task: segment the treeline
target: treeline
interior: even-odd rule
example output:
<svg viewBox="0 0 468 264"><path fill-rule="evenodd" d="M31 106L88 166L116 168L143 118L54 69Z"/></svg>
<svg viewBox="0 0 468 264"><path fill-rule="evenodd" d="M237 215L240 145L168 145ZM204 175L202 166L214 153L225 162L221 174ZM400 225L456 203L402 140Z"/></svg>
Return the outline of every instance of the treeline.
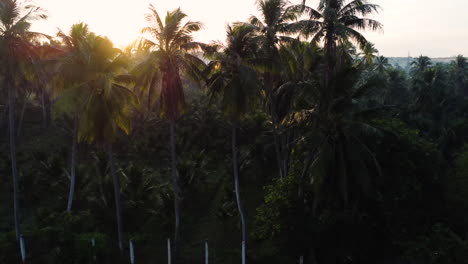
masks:
<svg viewBox="0 0 468 264"><path fill-rule="evenodd" d="M203 241L210 240L212 262L235 263L241 261L241 251L246 250L246 263L465 263L468 258L468 153L465 148L468 120L468 60L460 55L450 64L434 64L428 57L422 56L411 62L410 72L391 65L359 31L382 30L382 24L368 17L379 12L380 6L364 0L317 0L314 7L302 3L295 5L283 0L258 0L257 5L260 16L227 26L225 43L198 43L191 34L202 29L202 23L191 21L181 9L172 10L163 17L150 5L142 38L124 50L116 49L108 38L94 34L85 23L74 24L68 32L59 31L55 37L29 31L32 21L47 18L41 8L14 0L0 0L0 75L3 110L0 173L5 176L1 184L0 263L18 263L21 259L20 242L26 245L26 261L30 263L128 263L128 239L134 241L137 263L154 263L166 260L166 239L171 238L173 263L203 263Z"/></svg>

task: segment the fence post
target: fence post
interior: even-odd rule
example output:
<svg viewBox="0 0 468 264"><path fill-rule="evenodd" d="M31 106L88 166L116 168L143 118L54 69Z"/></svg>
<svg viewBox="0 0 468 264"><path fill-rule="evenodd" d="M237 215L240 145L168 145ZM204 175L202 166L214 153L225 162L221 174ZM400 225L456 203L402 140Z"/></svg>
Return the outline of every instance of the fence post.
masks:
<svg viewBox="0 0 468 264"><path fill-rule="evenodd" d="M91 245L91 254L94 261L95 263L96 261L96 251L95 246L96 248L96 242L94 236L93 239L92 237L90 241Z"/></svg>
<svg viewBox="0 0 468 264"><path fill-rule="evenodd" d="M24 238L22 234L20 234L20 247L22 262L25 263L26 257L26 251L25 247Z"/></svg>
<svg viewBox="0 0 468 264"><path fill-rule="evenodd" d="M168 238L167 241L167 254L168 264L171 264L171 245L170 238Z"/></svg>
<svg viewBox="0 0 468 264"><path fill-rule="evenodd" d="M245 241L242 241L242 264L246 264L246 254Z"/></svg>
<svg viewBox="0 0 468 264"><path fill-rule="evenodd" d="M208 240L205 240L205 264L209 264L209 253Z"/></svg>
<svg viewBox="0 0 468 264"><path fill-rule="evenodd" d="M304 257L301 255L299 259L299 264L303 264Z"/></svg>
<svg viewBox="0 0 468 264"><path fill-rule="evenodd" d="M134 250L133 240L131 238L129 242L130 258L130 263L133 264L135 263Z"/></svg>

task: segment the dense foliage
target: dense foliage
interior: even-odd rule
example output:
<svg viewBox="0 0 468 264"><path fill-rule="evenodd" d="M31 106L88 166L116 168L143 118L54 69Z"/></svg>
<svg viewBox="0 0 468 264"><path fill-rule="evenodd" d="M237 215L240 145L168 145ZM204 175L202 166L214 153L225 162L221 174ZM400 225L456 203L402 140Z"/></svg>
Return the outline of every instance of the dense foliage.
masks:
<svg viewBox="0 0 468 264"><path fill-rule="evenodd" d="M129 263L129 240L134 244L136 263L161 263L167 259L166 240L172 238L174 263L204 263L204 242L209 242L211 263L238 263L241 259L241 242L245 243L248 263L468 263L468 60L460 55L450 64L432 63L430 58L422 56L409 63L407 69L392 66L362 34L362 29L381 30L382 24L367 17L379 11L379 6L364 0L316 0L316 8L302 4L294 5L284 0L258 0L257 5L261 15L228 26L225 43L200 43L193 40L192 33L202 29L202 23L190 21L182 10L176 9L161 17L155 6L150 6L143 38L125 50L116 49L108 38L94 34L85 23L73 25L69 32L60 31L53 37L29 31L32 21L46 18L41 8L16 0L0 0L0 87L1 97L0 140L0 264L21 262L20 240L24 241L27 263Z"/></svg>

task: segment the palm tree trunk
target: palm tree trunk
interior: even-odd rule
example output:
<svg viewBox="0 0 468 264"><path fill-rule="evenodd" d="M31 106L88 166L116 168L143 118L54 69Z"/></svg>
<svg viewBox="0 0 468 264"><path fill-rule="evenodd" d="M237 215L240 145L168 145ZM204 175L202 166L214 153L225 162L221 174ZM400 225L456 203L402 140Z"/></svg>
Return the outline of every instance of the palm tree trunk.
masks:
<svg viewBox="0 0 468 264"><path fill-rule="evenodd" d="M115 169L115 165L114 163L112 149L112 145L108 143L108 160L110 167L110 171L113 178L114 196L115 200L116 214L117 220L118 242L121 253L123 253L123 231L122 216L122 212L120 198L120 188L119 179Z"/></svg>
<svg viewBox="0 0 468 264"><path fill-rule="evenodd" d="M170 120L170 141L171 149L172 171L172 176L174 196L174 202L175 224L174 247L174 264L178 264L180 255L180 191L178 175L177 170L177 159L175 141L175 120Z"/></svg>
<svg viewBox="0 0 468 264"><path fill-rule="evenodd" d="M45 97L46 113L46 121L47 127L51 125L52 123L52 109L53 105L51 101L51 99L46 89L45 93Z"/></svg>
<svg viewBox="0 0 468 264"><path fill-rule="evenodd" d="M47 126L47 114L45 98L45 89L43 86L41 96L42 111L43 119L43 128L46 128Z"/></svg>
<svg viewBox="0 0 468 264"><path fill-rule="evenodd" d="M5 128L7 125L7 121L6 121L8 118L8 113L9 103L7 102L4 106L3 112L1 117L2 119L0 121L0 127L2 127L5 123Z"/></svg>
<svg viewBox="0 0 468 264"><path fill-rule="evenodd" d="M325 79L325 85L328 90L328 103L331 103L334 93L334 87L332 87L332 79L335 71L336 61L336 43L334 33L334 27L330 26L327 31L325 38L325 66L326 70ZM329 107L327 104L327 108Z"/></svg>
<svg viewBox="0 0 468 264"><path fill-rule="evenodd" d="M27 101L29 100L30 94L28 94L24 100L23 103L22 107L21 112L20 118L18 122L17 134L17 138L19 138L21 133L23 121L24 121L24 115L26 107Z"/></svg>
<svg viewBox="0 0 468 264"><path fill-rule="evenodd" d="M236 199L239 213L241 222L242 237L242 241L246 243L246 231L245 218L243 206L240 195L239 170L238 172L237 148L237 143L236 126L234 123L232 126L232 155L233 169Z"/></svg>
<svg viewBox="0 0 468 264"><path fill-rule="evenodd" d="M79 125L77 117L74 118L74 122L72 145L71 163L70 182L70 187L68 200L67 207L67 212L71 212L74 195L75 190L76 176L76 166L78 138L78 125Z"/></svg>
<svg viewBox="0 0 468 264"><path fill-rule="evenodd" d="M153 77L151 80L150 86L148 92L147 104L147 108L148 114L151 112L152 108L152 99L154 95L155 85L156 87L156 81L157 81L156 77Z"/></svg>
<svg viewBox="0 0 468 264"><path fill-rule="evenodd" d="M21 232L20 231L20 224L19 207L20 209L19 200L19 186L17 170L16 155L16 145L15 122L16 122L15 117L14 111L15 103L15 98L12 84L10 82L8 85L9 117L9 135L10 145L11 165L13 181L13 189L14 211L14 218L15 226L16 238L19 242Z"/></svg>
<svg viewBox="0 0 468 264"><path fill-rule="evenodd" d="M273 131L274 143L277 161L277 163L279 171L279 176L281 179L286 176L283 171L283 163L282 154L280 146L280 136L277 130L275 123L273 123Z"/></svg>

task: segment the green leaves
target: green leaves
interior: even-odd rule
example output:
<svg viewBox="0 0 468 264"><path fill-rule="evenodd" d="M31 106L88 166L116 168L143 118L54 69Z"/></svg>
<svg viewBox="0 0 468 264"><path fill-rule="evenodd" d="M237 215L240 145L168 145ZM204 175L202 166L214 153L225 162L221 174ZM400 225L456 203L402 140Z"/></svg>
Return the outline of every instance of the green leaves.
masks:
<svg viewBox="0 0 468 264"><path fill-rule="evenodd" d="M120 130L127 134L131 132L131 119L133 111L138 105L138 101L134 93L123 85L134 82L134 78L126 73L126 68L129 63L129 58L116 49L108 38L97 36L88 30L87 24L78 24L71 27L70 36L62 35L68 46L69 51L62 59L59 67L62 74L61 81L64 90L60 95L55 108L56 115L64 114L69 117L76 117L80 120L79 125L79 139L90 142L111 143L116 139Z"/></svg>
<svg viewBox="0 0 468 264"><path fill-rule="evenodd" d="M210 63L207 70L208 74L207 83L208 93L213 97L220 97L223 110L230 120L235 122L242 118L249 109L255 99L255 95L258 94L258 88L259 84L256 70L247 62L253 57L253 29L245 24L238 24L233 27L228 26L226 46L224 46L222 51L217 52L212 55L215 60Z"/></svg>
<svg viewBox="0 0 468 264"><path fill-rule="evenodd" d="M189 52L205 49L206 45L202 43L193 42L192 33L198 31L202 28L202 24L199 22L188 21L182 24L187 15L179 8L167 13L163 22L154 6L150 5L150 13L146 15L146 19L150 26L144 28L142 32L151 34L155 41L145 41L151 50L144 60L137 65L134 70L137 76L137 86L141 93L146 89L148 92L148 108L149 110L156 92L155 93L157 83L161 80L160 99L160 112L162 116L171 120L176 120L184 113L186 105L181 76L182 72L196 80L200 80L205 64L202 60Z"/></svg>

